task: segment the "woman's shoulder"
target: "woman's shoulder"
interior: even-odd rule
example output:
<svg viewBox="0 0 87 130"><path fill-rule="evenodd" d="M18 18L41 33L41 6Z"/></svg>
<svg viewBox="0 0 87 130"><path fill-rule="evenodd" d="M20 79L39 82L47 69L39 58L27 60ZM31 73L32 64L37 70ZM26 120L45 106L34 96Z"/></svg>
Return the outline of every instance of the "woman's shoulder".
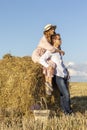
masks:
<svg viewBox="0 0 87 130"><path fill-rule="evenodd" d="M46 42L47 42L46 37L43 35L40 40L38 46L40 45L40 46Z"/></svg>

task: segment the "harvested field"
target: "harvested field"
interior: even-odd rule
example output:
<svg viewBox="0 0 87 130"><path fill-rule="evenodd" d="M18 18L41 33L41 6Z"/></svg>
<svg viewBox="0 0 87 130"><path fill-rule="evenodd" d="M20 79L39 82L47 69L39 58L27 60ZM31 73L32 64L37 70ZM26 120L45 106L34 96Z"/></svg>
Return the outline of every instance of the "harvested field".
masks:
<svg viewBox="0 0 87 130"><path fill-rule="evenodd" d="M10 55L12 54L7 54L2 57L4 58L0 60L0 130L50 130L86 130L87 126L87 83L70 83L69 87L71 95L71 101L73 109L75 113L75 115L70 116L66 116L61 112L59 102L59 95L58 91L54 85L54 90L52 94L52 96L47 96L45 93L44 76L42 73L42 66L38 64L33 63L31 59L32 58L28 56L22 57L17 57ZM54 110L53 117L48 120L47 121L45 125L40 121L36 121L34 120L34 116L31 109L32 106L36 105L37 101L40 101L40 97L44 97L46 99L48 107L50 110Z"/></svg>

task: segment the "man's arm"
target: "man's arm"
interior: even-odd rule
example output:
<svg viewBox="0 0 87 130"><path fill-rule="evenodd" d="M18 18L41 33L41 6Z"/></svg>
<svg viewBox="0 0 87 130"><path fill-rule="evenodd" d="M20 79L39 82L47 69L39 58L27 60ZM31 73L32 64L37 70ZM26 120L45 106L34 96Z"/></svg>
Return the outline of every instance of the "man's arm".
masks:
<svg viewBox="0 0 87 130"><path fill-rule="evenodd" d="M51 52L49 51L47 51L40 57L39 62L40 64L47 68L48 66L49 68L49 65L47 61L51 56Z"/></svg>

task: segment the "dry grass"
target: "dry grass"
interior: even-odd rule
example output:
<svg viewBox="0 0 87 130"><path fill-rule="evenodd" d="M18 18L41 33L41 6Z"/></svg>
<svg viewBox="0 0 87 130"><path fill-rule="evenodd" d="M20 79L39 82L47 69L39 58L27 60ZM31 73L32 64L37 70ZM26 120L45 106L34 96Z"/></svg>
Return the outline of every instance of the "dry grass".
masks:
<svg viewBox="0 0 87 130"><path fill-rule="evenodd" d="M59 107L58 90L57 92L54 88L53 96L49 97L45 94L44 83L44 77L42 73L42 68L40 65L32 63L31 57L21 57L23 58L11 56L12 55L8 54L4 56L2 60L0 60L0 130L86 130L87 126L87 83L70 83L70 87L71 99L72 106L75 113L75 115L70 116L66 116L60 111ZM35 121L34 118L32 111L30 111L30 106L40 99L42 96L46 98L47 102L48 105L51 110L55 110L55 113L53 113L54 116L51 115L51 118L44 122L39 121Z"/></svg>

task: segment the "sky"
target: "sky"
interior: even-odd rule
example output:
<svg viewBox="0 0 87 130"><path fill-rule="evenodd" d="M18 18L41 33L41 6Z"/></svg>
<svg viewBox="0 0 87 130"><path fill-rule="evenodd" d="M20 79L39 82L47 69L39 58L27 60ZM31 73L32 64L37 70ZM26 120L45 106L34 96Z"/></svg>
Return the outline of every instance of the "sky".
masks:
<svg viewBox="0 0 87 130"><path fill-rule="evenodd" d="M77 76L77 75L81 73L82 75L80 76L84 77L83 76L87 77L87 30L87 0L52 0L54 1L48 0L36 0L38 1L32 0L0 0L0 59L2 59L5 54L9 53L14 56L21 56L19 57L27 56L31 56L33 51L37 46L41 37L43 36L43 32L44 26L48 24L52 24L57 26L56 32L61 34L62 40L62 48L65 52L65 54L63 58L65 63L66 63L70 70L71 75ZM79 70L76 69L79 68Z"/></svg>

